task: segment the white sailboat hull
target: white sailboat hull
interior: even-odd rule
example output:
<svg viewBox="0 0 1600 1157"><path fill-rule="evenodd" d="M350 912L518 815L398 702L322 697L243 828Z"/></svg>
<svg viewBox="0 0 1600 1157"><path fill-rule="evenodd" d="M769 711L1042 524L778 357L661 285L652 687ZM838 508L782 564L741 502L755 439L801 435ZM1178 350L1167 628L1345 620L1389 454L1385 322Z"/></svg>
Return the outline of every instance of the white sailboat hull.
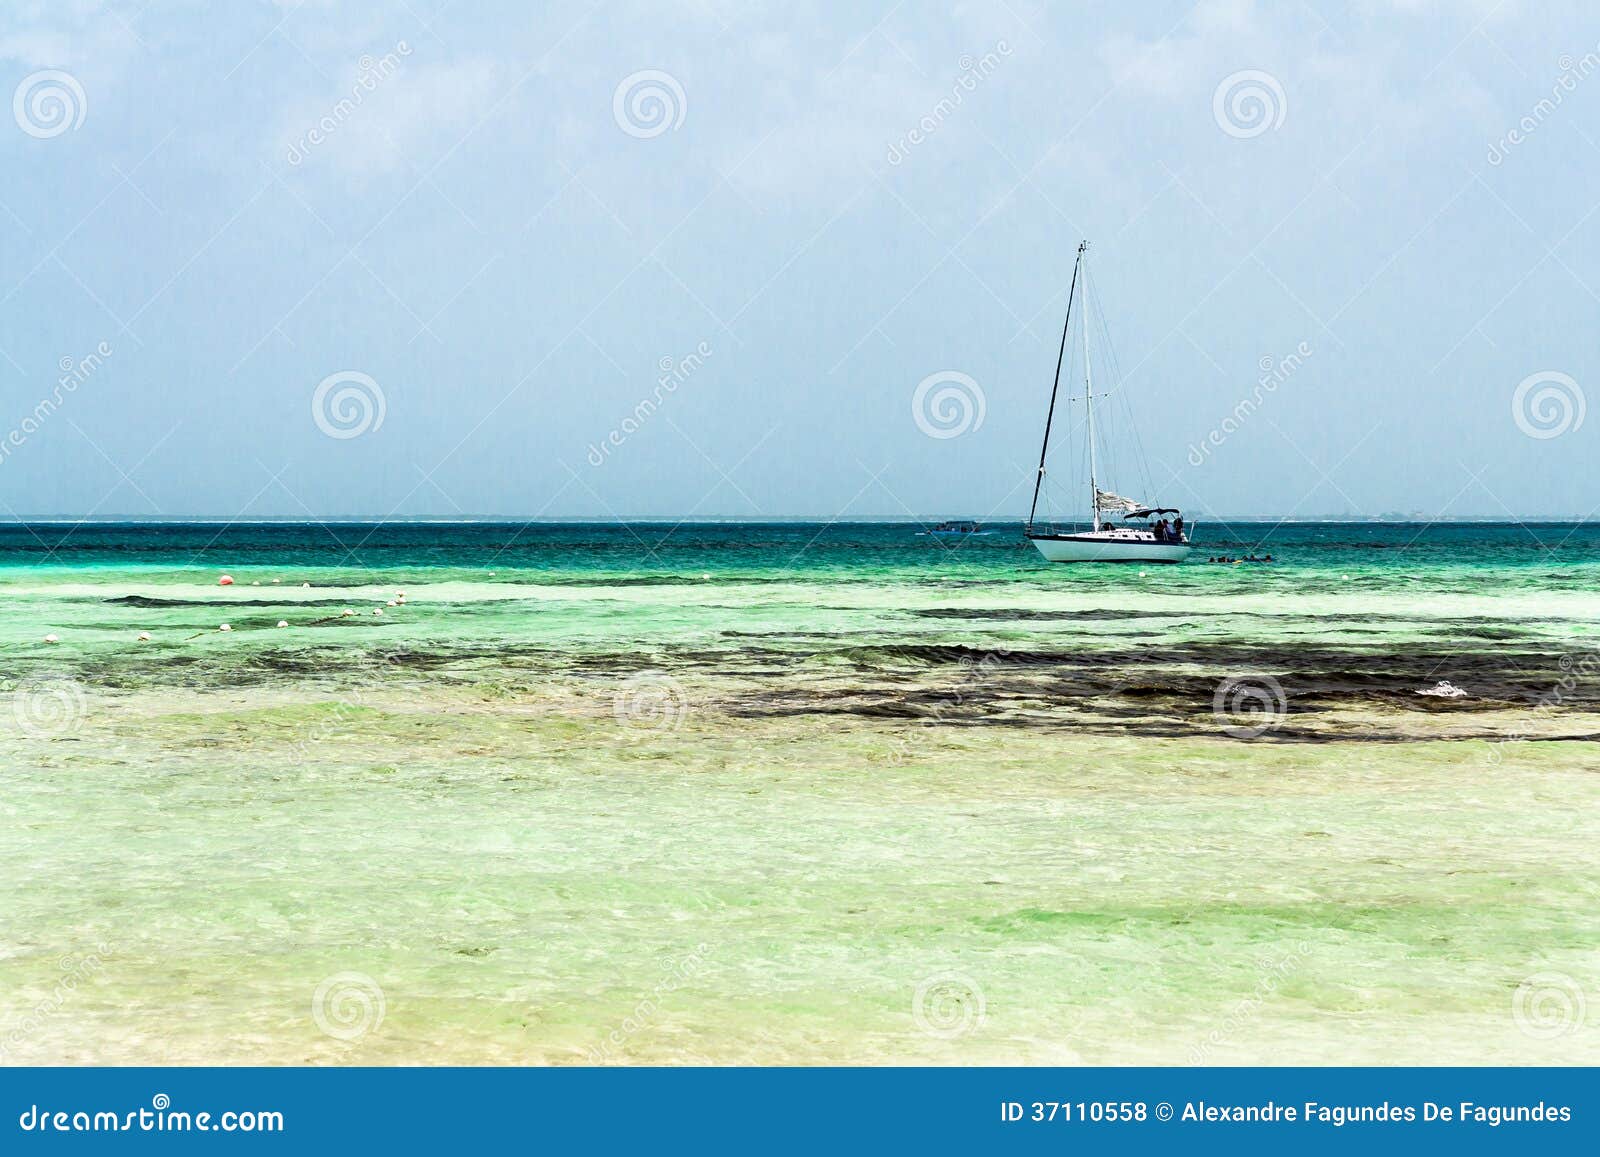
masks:
<svg viewBox="0 0 1600 1157"><path fill-rule="evenodd" d="M1191 549L1189 543L1158 542L1151 536L1137 536L1126 533L1111 532L1070 535L1029 535L1030 539L1046 560L1056 562L1178 563L1186 558Z"/></svg>

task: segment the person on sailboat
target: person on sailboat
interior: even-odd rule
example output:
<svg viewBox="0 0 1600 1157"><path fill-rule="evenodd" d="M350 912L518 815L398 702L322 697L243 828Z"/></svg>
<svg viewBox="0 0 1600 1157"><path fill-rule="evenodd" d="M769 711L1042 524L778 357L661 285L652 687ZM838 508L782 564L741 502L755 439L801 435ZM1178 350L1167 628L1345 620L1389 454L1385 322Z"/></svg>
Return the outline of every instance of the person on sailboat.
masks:
<svg viewBox="0 0 1600 1157"><path fill-rule="evenodd" d="M1165 519L1159 519L1152 526L1155 541L1161 543L1167 541L1167 525Z"/></svg>
<svg viewBox="0 0 1600 1157"><path fill-rule="evenodd" d="M1173 528L1175 535L1175 540L1180 542L1184 541L1183 529L1184 523L1182 516L1180 514L1175 517Z"/></svg>

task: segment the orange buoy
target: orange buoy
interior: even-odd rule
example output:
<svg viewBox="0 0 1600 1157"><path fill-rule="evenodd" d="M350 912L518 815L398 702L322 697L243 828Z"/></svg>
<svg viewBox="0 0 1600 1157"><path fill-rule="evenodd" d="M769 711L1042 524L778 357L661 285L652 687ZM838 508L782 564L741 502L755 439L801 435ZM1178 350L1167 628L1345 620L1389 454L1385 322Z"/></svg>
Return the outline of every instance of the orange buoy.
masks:
<svg viewBox="0 0 1600 1157"><path fill-rule="evenodd" d="M224 575L220 577L218 584L220 586L233 586L235 581L231 575Z"/></svg>

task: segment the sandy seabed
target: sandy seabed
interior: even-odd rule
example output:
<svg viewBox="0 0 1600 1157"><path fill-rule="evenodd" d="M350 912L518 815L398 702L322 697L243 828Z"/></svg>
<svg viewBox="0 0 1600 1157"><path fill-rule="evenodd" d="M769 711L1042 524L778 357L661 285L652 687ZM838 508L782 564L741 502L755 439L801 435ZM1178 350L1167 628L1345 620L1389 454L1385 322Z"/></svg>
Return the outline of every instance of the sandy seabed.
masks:
<svg viewBox="0 0 1600 1157"><path fill-rule="evenodd" d="M228 590L200 568L12 568L0 574L0 638L10 710L0 710L0 1058L7 1063L1600 1064L1600 602L1581 573L1558 570L1462 576L1345 572L1344 563L1247 575L1200 566L1161 576L1061 577L1011 553L958 570L654 575L241 567ZM1463 695L1422 695L1444 679Z"/></svg>
<svg viewBox="0 0 1600 1157"><path fill-rule="evenodd" d="M1571 1019L1597 969L1595 880L1600 877L1600 779L1593 744L1461 741L1307 743L1082 735L1065 731L788 718L728 720L688 708L672 722L625 726L581 697L375 688L333 700L282 691L112 695L69 737L8 751L4 804L6 1059L15 1063L1596 1063L1600 1033Z"/></svg>

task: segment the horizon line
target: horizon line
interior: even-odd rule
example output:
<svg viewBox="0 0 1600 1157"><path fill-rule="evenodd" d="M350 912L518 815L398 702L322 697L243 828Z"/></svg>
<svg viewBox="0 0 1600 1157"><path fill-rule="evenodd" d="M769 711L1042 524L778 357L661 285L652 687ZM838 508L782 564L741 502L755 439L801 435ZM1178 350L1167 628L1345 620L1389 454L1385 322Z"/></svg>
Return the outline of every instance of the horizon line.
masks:
<svg viewBox="0 0 1600 1157"><path fill-rule="evenodd" d="M901 514L846 517L813 515L717 516L635 515L601 517L586 515L525 517L512 515L398 516L394 515L258 516L248 518L214 515L76 517L64 515L2 518L0 527L54 526L271 525L514 525L521 526L667 524L686 526L709 525L929 525L948 520L977 521L988 525L1029 524L1024 515L995 515L974 519L946 514L922 516ZM1506 514L1418 515L1351 515L1205 514L1189 519L1190 526L1204 523L1365 524L1426 525L1443 522L1500 524L1553 523L1584 526L1593 521L1590 515L1542 514ZM1084 522L1082 518L1033 519L1040 524Z"/></svg>

